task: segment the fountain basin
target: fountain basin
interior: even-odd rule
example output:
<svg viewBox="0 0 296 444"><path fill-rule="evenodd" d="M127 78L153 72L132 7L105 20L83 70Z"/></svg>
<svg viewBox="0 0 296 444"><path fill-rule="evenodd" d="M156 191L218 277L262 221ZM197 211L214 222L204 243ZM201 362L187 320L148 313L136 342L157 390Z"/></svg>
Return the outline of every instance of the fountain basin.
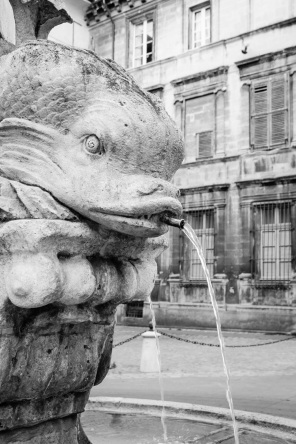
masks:
<svg viewBox="0 0 296 444"><path fill-rule="evenodd" d="M164 442L160 418L163 404L159 401L139 399L97 397L90 399L82 416L82 422L85 431L93 444L160 444ZM233 432L230 413L227 409L167 401L164 403L168 433L168 444L178 444L193 443L198 444L221 443L234 444ZM235 410L239 431L240 444L289 444L296 443L296 421L291 419Z"/></svg>

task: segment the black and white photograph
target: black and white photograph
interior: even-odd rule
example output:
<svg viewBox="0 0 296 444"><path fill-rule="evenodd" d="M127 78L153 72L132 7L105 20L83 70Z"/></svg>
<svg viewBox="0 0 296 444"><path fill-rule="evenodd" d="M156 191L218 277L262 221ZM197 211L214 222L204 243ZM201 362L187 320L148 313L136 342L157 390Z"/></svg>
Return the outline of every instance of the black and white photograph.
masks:
<svg viewBox="0 0 296 444"><path fill-rule="evenodd" d="M296 0L0 0L0 444L296 444Z"/></svg>

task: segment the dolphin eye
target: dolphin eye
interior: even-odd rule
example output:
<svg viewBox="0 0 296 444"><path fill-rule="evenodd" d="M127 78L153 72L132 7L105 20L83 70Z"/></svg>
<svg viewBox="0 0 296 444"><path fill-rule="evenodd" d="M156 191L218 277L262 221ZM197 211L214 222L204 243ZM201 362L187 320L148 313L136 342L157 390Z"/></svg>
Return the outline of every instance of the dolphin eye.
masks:
<svg viewBox="0 0 296 444"><path fill-rule="evenodd" d="M103 142L96 136L94 135L89 135L84 141L84 146L86 151L91 154L97 154L101 155L105 153Z"/></svg>

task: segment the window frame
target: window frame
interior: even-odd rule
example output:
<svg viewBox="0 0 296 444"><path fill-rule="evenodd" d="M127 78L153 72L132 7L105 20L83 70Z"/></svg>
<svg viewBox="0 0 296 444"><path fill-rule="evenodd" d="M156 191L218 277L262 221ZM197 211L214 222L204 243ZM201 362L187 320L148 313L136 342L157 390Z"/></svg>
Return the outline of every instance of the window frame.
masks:
<svg viewBox="0 0 296 444"><path fill-rule="evenodd" d="M252 203L253 211L253 268L252 273L256 281L263 282L286 282L291 280L293 273L293 233L294 227L292 211L293 209L293 203L289 200L281 200L279 201L256 202ZM274 213L274 223L262 223L263 215L263 211L270 208ZM289 222L280 222L279 213L280 215L280 207L288 209L289 218ZM289 245L283 245L280 241L280 231L288 232L288 237ZM266 262L274 266L275 273L270 275L265 270ZM287 257L280 254L280 248L289 246L289 253ZM274 248L275 254L270 256L270 253L264 254L264 248ZM270 244L262 241L264 233L268 233L268 237L271 241ZM290 266L286 266L283 275L281 272L281 264L290 262ZM270 210L269 217L272 213ZM286 234L284 240L286 241ZM288 258L289 260L284 260Z"/></svg>
<svg viewBox="0 0 296 444"><path fill-rule="evenodd" d="M188 21L189 25L188 28L188 49L191 50L195 49L199 49L208 45L212 43L212 7L211 0L208 0L193 6L193 7L189 8L189 14ZM204 10L205 11L206 9L210 9L209 28L210 28L209 33L209 42L205 42L200 45L201 46L194 46L194 37L193 39L194 31L194 18L197 12Z"/></svg>
<svg viewBox="0 0 296 444"><path fill-rule="evenodd" d="M216 120L216 102L215 91L211 88L210 90L206 90L197 94L197 91L193 94L185 95L183 98L183 114L182 129L184 137L185 145L185 154L184 163L188 163L201 161L214 158L216 151L216 129L217 125ZM190 156L187 156L187 132L188 128L187 121L187 109L190 101L206 97L207 95L212 102L212 129L205 130L193 133L195 140L195 155L190 158ZM211 133L210 154L206 155L200 156L200 134Z"/></svg>
<svg viewBox="0 0 296 444"><path fill-rule="evenodd" d="M130 301L125 304L125 317L131 318L135 318L140 319L138 318L143 318L144 302L143 300L136 299L131 301Z"/></svg>
<svg viewBox="0 0 296 444"><path fill-rule="evenodd" d="M150 10L136 17L132 16L127 18L128 32L128 37L127 41L128 49L127 53L128 55L127 65L129 68L136 69L148 65L154 61L155 61L156 25L156 17L155 10L152 11ZM147 22L152 21L153 30L152 51L152 60L147 63L145 55L144 63L138 66L135 65L135 36L136 26L146 23L145 27L147 27ZM145 42L143 40L143 47L145 46ZM144 59L144 54L142 56ZM147 40L146 43L147 46Z"/></svg>
<svg viewBox="0 0 296 444"><path fill-rule="evenodd" d="M202 247L206 246L211 248L207 248L204 252L211 279L213 278L215 273L215 240L216 236L215 207L211 206L206 208L190 209L186 210L186 219L191 226L198 237L201 237L201 243ZM182 263L183 270L187 260L189 262L189 267L188 276L190 282L204 282L206 279L196 252L195 253L195 248L187 238L184 239L184 248L188 248L186 260L185 258L185 254L183 254L183 265ZM196 229L193 226L192 218L198 214L201 214L202 218L202 228ZM212 220L212 227L206 227L206 218L209 213ZM200 271L195 275L193 272L193 266L197 266ZM211 250L210 254L206 253ZM188 245L185 246L185 241Z"/></svg>
<svg viewBox="0 0 296 444"><path fill-rule="evenodd" d="M251 80L250 97L250 144L252 151L269 150L280 148L284 148L289 146L290 134L290 89L288 72L283 72L278 74L272 74L268 76L258 78ZM284 94L282 107L273 106L279 104L279 98L273 92L274 85L278 80L282 80ZM283 139L277 142L273 139L273 125L280 125L279 130L283 132ZM282 113L283 117L283 123L272 118ZM266 86L266 95L262 94L264 86ZM266 135L266 144L264 139ZM266 106L266 110L262 109ZM259 109L255 110L257 106Z"/></svg>

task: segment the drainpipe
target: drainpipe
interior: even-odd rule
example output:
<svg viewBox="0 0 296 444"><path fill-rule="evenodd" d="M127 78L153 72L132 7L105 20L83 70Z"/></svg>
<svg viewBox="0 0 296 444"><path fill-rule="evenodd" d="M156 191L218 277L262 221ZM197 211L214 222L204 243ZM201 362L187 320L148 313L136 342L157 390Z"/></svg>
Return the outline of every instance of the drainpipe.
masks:
<svg viewBox="0 0 296 444"><path fill-rule="evenodd" d="M115 50L115 24L113 19L111 15L111 12L109 7L106 3L106 0L103 0L103 3L107 12L107 16L109 16L112 27L112 53L111 57L113 61L114 60Z"/></svg>

